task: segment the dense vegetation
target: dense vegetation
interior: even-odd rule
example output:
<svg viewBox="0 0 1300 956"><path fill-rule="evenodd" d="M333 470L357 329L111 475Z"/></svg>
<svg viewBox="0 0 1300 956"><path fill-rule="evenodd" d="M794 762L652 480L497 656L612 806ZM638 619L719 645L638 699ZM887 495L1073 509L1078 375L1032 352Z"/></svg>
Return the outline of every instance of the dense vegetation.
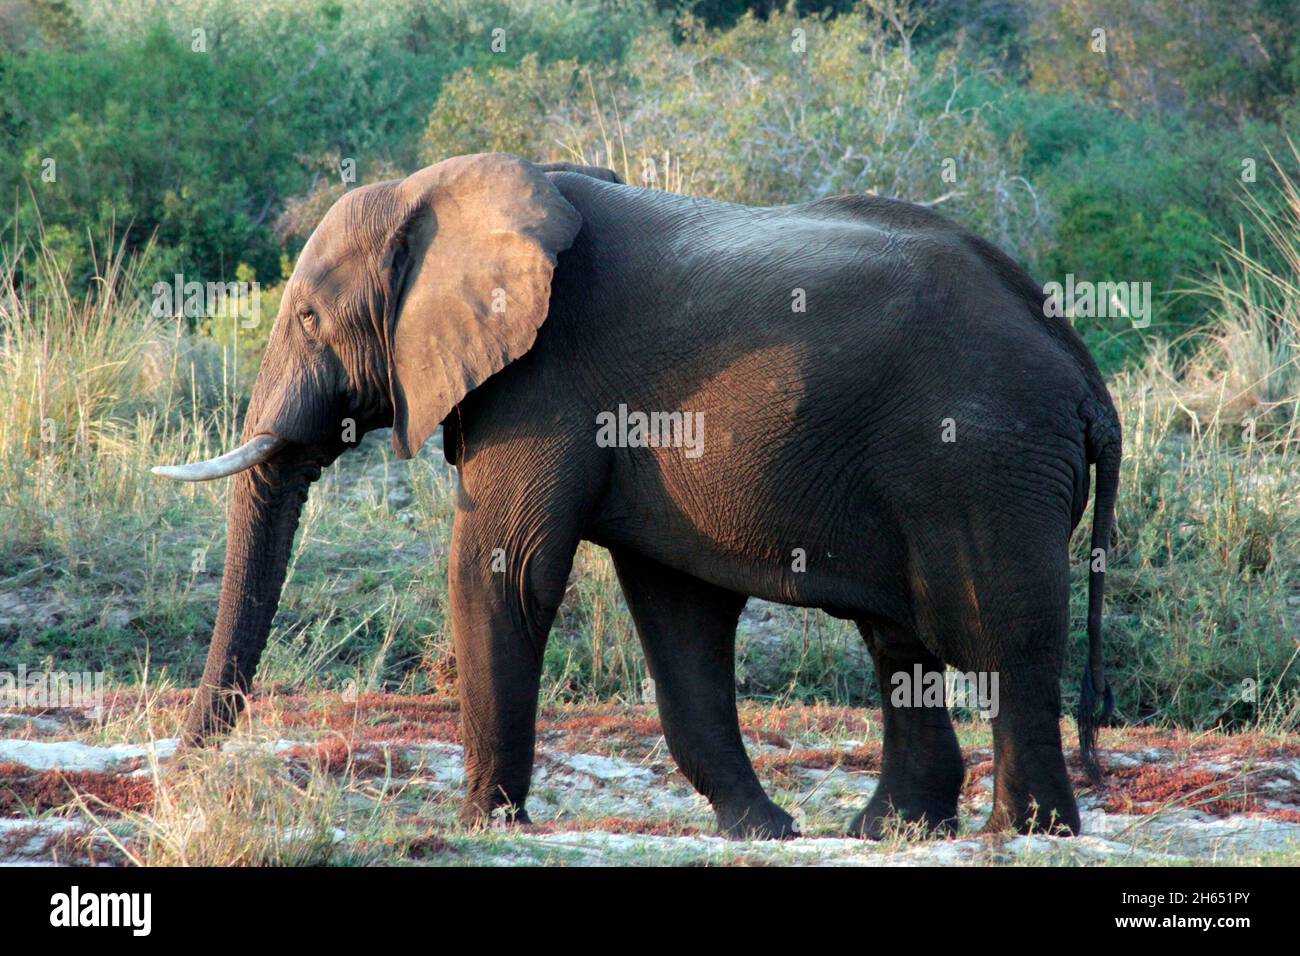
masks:
<svg viewBox="0 0 1300 956"><path fill-rule="evenodd" d="M252 330L217 320L176 328L148 317L148 288L159 279L258 279L273 315L277 288L321 213L346 189L455 154L490 149L612 165L631 183L753 203L785 203L865 189L932 204L1016 254L1039 278L1150 282L1155 301L1149 327L1119 316L1076 318L1122 402L1129 452L1113 570L1109 646L1124 718L1202 726L1262 722L1293 725L1300 621L1300 418L1300 245L1300 160L1290 142L1300 116L1300 25L1287 0L868 0L862 3L591 0L111 0L0 0L0 242L4 253L0 314L0 594L0 664L92 658L125 676L144 651L190 682L213 612L223 488L159 488L146 465L215 449L232 437L269 321ZM288 683L355 675L373 686L437 687L449 668L439 610L448 505L436 464L421 459L402 475L403 502L388 496L390 463L371 448L359 492L328 482L314 498L268 671ZM574 598L547 661L552 696L635 696L643 670L607 564L597 552L584 552ZM755 695L850 700L871 696L855 635L824 618L797 616L792 657L741 674Z"/></svg>
<svg viewBox="0 0 1300 956"><path fill-rule="evenodd" d="M1045 278L1063 275L1151 282L1158 296L1154 333L1174 336L1205 317L1205 303L1175 293L1215 266L1221 237L1236 242L1243 194L1271 203L1269 155L1287 157L1286 132L1300 110L1300 49L1292 3L1256 0L1226 6L1213 0L932 0L912 6L881 0L800 15L770 2L750 3L765 19L724 0L680 4L671 12L630 0L335 0L251 3L192 0L160 6L132 0L5 0L0 13L0 150L13 161L0 166L1 221L29 237L43 221L46 245L63 259L80 292L92 274L91 243L125 235L129 251L156 239L153 271L205 280L252 275L273 286L329 200L354 183L386 177L454 153L494 148L539 158L585 157L630 168L633 180L749 202L778 203L864 189L921 201L941 201L946 212L999 240ZM1140 336L1114 325L1088 330L1109 365L1141 352Z"/></svg>

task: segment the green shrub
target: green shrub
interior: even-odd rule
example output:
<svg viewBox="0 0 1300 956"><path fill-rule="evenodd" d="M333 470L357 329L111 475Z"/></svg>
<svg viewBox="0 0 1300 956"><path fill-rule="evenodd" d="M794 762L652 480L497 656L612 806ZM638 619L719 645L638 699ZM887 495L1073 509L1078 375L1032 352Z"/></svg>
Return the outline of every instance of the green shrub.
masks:
<svg viewBox="0 0 1300 956"><path fill-rule="evenodd" d="M36 234L39 218L71 262L78 292L93 272L88 237L125 236L131 251L155 236L158 248L152 261L164 276L180 269L201 280L229 277L240 262L264 276L277 275L282 249L273 224L288 198L308 192L320 178L342 182L341 161L355 161L357 183L374 167L413 165L419 129L446 74L462 67L508 64L531 52L544 61L578 54L597 62L616 58L647 15L638 3L444 0L433 5L395 0L240 0L231 3L190 0L163 5L101 0L61 11L48 28L38 26L49 3L18 0L32 15L0 39L0 151L12 160L0 165L0 195L28 200L0 215L17 218L20 232ZM492 29L506 29L504 52L492 51ZM12 234L14 223L0 218L0 233Z"/></svg>
<svg viewBox="0 0 1300 956"><path fill-rule="evenodd" d="M1016 145L996 138L978 106L958 109L949 103L961 83L961 65L952 54L923 55L912 50L905 27L860 12L827 20L777 12L765 21L746 15L729 32L711 32L687 21L680 44L663 31L642 33L621 65L604 68L590 63L525 59L518 70L463 71L449 80L429 119L423 142L426 162L461 153L497 148L536 158L565 158L615 167L630 182L732 201L769 205L803 201L840 193L871 191L916 201L941 203L944 211L1026 259L1037 257L1046 235L1035 193L1020 175Z"/></svg>

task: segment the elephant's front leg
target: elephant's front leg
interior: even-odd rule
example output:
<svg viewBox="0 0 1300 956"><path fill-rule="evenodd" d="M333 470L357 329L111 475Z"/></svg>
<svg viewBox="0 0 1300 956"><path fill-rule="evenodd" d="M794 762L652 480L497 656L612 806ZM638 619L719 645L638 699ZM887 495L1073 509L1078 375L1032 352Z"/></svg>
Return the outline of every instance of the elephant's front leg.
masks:
<svg viewBox="0 0 1300 956"><path fill-rule="evenodd" d="M534 760L537 706L544 651L549 630L562 599L578 536L555 517L534 527L513 527L510 518L519 511L481 503L471 511L457 512L450 571L450 607L458 678L467 791L461 819L470 826L483 826L498 809L514 822L529 823L524 809Z"/></svg>
<svg viewBox="0 0 1300 956"><path fill-rule="evenodd" d="M734 669L735 628L746 598L625 551L612 551L616 568L656 684L656 695L668 748L683 774L713 806L721 832L732 837L785 838L796 834L793 818L766 796L745 750L737 715Z"/></svg>

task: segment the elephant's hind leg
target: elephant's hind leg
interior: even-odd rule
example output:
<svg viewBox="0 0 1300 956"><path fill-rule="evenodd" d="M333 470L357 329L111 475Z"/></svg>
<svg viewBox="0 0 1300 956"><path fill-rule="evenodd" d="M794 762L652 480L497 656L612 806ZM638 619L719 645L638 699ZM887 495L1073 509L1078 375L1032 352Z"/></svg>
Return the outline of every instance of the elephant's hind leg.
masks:
<svg viewBox="0 0 1300 956"><path fill-rule="evenodd" d="M1063 756L1060 729L1061 707L1061 672L1068 634L1070 580L1067 556L1062 548L1036 568L1019 570L1020 587L1006 587L1016 580L1016 562L1024 563L1023 554L1050 554L1046 542L1035 549L1031 532L1020 536L1021 548L1001 557L1006 573L987 577L1003 584L984 598L988 612L987 632L997 639L988 643L990 678L997 677L993 690L994 807L985 831L1013 830L1078 834L1081 820Z"/></svg>
<svg viewBox="0 0 1300 956"><path fill-rule="evenodd" d="M942 648L943 657L985 685L987 698L980 705L992 719L994 762L994 807L985 831L1079 832L1079 816L1061 748L1060 721L1061 708L1060 677L1068 630L1069 569L1061 529L1026 523L1009 524L997 538L978 547L955 534L948 555L959 559L933 564L924 572L926 601L920 601L922 621L930 621L927 645Z"/></svg>
<svg viewBox="0 0 1300 956"><path fill-rule="evenodd" d="M944 665L917 642L904 635L859 624L873 659L882 701L884 741L880 782L866 808L853 819L849 834L879 840L897 823L918 825L928 835L946 835L955 832L958 820L958 800L964 777L962 754L946 706L927 706L909 693L919 664L922 674L943 676ZM899 695L894 676L904 674L908 693Z"/></svg>
<svg viewBox="0 0 1300 956"><path fill-rule="evenodd" d="M713 807L722 833L735 837L785 838L796 834L793 818L765 795L744 747L737 715L734 676L735 629L746 597L714 586L624 550L614 550L614 562L646 654L669 750L681 771Z"/></svg>
<svg viewBox="0 0 1300 956"><path fill-rule="evenodd" d="M997 832L1009 829L1024 833L1032 831L1060 834L1077 834L1080 830L1080 818L1062 751L1060 731L1060 670L1058 666L1001 668L1000 711L993 719L994 755L994 808L984 832Z"/></svg>

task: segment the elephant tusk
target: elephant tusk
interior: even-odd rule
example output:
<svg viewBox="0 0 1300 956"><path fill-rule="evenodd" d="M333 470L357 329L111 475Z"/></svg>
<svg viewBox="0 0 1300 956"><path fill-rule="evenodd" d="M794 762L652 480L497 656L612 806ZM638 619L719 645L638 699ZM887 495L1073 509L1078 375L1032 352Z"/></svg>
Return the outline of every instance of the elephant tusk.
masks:
<svg viewBox="0 0 1300 956"><path fill-rule="evenodd" d="M207 481L234 475L266 460L286 444L285 440L268 434L259 434L239 447L218 457L200 462L188 464L155 466L151 470L153 474L179 481Z"/></svg>

